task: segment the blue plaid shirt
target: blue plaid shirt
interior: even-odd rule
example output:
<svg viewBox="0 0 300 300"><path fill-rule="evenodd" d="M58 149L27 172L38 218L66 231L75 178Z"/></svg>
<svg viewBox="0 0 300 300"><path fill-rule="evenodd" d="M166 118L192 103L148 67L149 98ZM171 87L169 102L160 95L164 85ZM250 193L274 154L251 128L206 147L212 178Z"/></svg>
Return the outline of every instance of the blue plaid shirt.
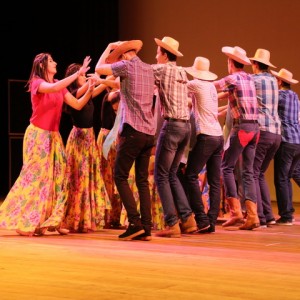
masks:
<svg viewBox="0 0 300 300"><path fill-rule="evenodd" d="M261 73L252 75L255 84L258 106L258 121L260 126L260 130L270 132L276 134L281 134L281 122L278 113L278 85L277 80L274 76L267 72Z"/></svg>
<svg viewBox="0 0 300 300"><path fill-rule="evenodd" d="M281 127L282 141L285 142L295 144L300 144L300 135L299 112L299 100L298 96L294 91L290 90L279 90L279 98L278 113L281 120Z"/></svg>

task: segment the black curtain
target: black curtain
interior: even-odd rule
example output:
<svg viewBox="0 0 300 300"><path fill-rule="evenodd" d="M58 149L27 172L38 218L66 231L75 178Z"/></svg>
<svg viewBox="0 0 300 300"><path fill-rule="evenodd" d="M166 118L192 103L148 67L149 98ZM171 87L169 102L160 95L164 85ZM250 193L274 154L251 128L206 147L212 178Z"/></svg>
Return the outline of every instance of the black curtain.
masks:
<svg viewBox="0 0 300 300"><path fill-rule="evenodd" d="M6 2L1 8L0 28L2 55L0 78L0 135L2 150L2 156L0 160L0 196L4 197L9 189L9 154L8 109L9 105L8 88L10 80L27 80L30 74L32 62L35 55L41 52L50 52L58 65L57 79L63 78L66 67L71 63L76 62L81 63L86 55L92 56L91 71L93 71L98 58L108 43L119 40L118 33L118 0L63 1L22 1L17 3L13 1ZM28 101L28 95L17 99L13 99L13 106L24 105L21 101ZM12 117L10 122L25 122L21 118L28 117L21 113L23 109L19 109L21 115ZM99 119L95 118L97 130L100 125L100 110ZM68 134L62 123L63 135ZM97 109L101 105L96 103ZM23 92L17 91L16 95Z"/></svg>

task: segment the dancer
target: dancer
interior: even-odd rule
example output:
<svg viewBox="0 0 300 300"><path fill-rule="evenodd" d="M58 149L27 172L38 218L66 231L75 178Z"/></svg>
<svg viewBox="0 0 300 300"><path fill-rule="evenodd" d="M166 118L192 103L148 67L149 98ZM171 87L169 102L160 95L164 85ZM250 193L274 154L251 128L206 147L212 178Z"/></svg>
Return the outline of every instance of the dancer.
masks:
<svg viewBox="0 0 300 300"><path fill-rule="evenodd" d="M43 234L47 228L56 230L61 234L67 234L68 230L60 227L65 213L66 191L64 184L66 165L66 157L63 142L59 130L59 125L64 102L76 109L80 110L89 100L94 89L95 82L91 79L87 90L80 99L75 98L66 88L74 81L89 70L90 57L86 57L81 68L73 74L61 80L54 79L57 72L57 64L49 53L39 53L34 59L28 85L31 94L32 110L32 115L24 136L23 147L23 165L19 176L12 187L0 208L0 228L15 229L18 234L26 236L39 235Z"/></svg>
<svg viewBox="0 0 300 300"><path fill-rule="evenodd" d="M171 37L164 37L162 40L155 38L157 46L157 52L156 56L157 64L153 65L155 79L155 83L158 89L162 117L165 119L159 134L155 154L155 181L160 198L163 206L166 228L156 234L161 237L181 237L181 232L187 233L191 233L197 230L196 222L193 213L182 185L177 175L177 172L184 152L189 142L191 134L190 115L188 99L187 81L187 76L183 68L176 64L177 57L182 57L183 55L179 50L179 42Z"/></svg>
<svg viewBox="0 0 300 300"><path fill-rule="evenodd" d="M238 196L234 173L234 168L241 154L242 155L243 163L242 177L245 196L245 203L247 214L247 218L245 223L238 228L242 230L251 230L260 226L259 219L257 214L256 195L256 190L253 175L253 164L255 156L256 145L259 139L258 112L258 108L255 85L252 76L243 70L244 65L252 65L246 54L245 50L237 46L233 47L223 47L222 52L227 56L228 76L214 82L218 92L228 92L230 114L233 119L233 126L230 132L230 143L224 154L222 162L222 170L226 197L230 210L230 219L221 225L226 226L233 225L243 220L243 216L240 201L237 196Z"/></svg>
<svg viewBox="0 0 300 300"><path fill-rule="evenodd" d="M152 222L150 193L148 179L148 170L150 157L154 142L154 137L156 129L156 124L154 118L153 102L154 88L154 78L151 66L141 61L137 54L141 48L143 43L139 40L131 40L108 45L101 56L96 66L96 72L102 75L113 75L120 78L121 86L120 93L122 114L119 131L120 134L115 165L115 172L114 179L123 204L127 213L129 224L126 231L118 237L122 240L131 240L135 238L148 241L151 240L151 232ZM136 202L128 182L129 172L134 163L135 165L135 178L139 194L140 212L138 211ZM112 46L114 50L111 53ZM105 64L107 62L112 64Z"/></svg>
<svg viewBox="0 0 300 300"><path fill-rule="evenodd" d="M67 202L66 214L63 222L64 226L72 232L86 233L90 231L95 231L104 227L104 219L105 209L110 206L109 200L101 173L99 149L97 145L93 126L94 106L93 99L108 87L103 84L98 84L95 88L88 103L79 111L67 105L67 110L71 114L73 127L68 137L66 146L67 166L66 176ZM88 84L85 73L77 78L77 80L71 83L68 89L75 97L80 97L88 88ZM65 78L80 70L81 65L74 63L67 67ZM97 83L104 82L95 75L94 75Z"/></svg>

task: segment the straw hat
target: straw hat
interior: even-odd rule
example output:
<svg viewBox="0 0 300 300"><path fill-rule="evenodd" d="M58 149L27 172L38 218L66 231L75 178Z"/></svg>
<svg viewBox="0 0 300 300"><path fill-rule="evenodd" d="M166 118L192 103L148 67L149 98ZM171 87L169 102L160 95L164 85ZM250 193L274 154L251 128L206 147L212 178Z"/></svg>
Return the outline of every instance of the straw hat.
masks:
<svg viewBox="0 0 300 300"><path fill-rule="evenodd" d="M179 46L179 42L176 40L170 37L165 37L161 40L160 40L156 38L155 39L156 44L161 47L165 49L178 57L182 57L183 55L182 53L178 51Z"/></svg>
<svg viewBox="0 0 300 300"><path fill-rule="evenodd" d="M130 50L135 50L137 54L138 53L142 47L143 44L141 40L132 40L128 41L124 41L119 44L107 57L106 60L107 63L113 63L117 61L118 61L121 56L121 55Z"/></svg>
<svg viewBox="0 0 300 300"><path fill-rule="evenodd" d="M210 62L207 58L203 57L196 57L194 61L194 63L192 67L189 67L185 68L186 72L193 76L193 77L204 80L215 80L218 76L215 74L209 71L210 63Z"/></svg>
<svg viewBox="0 0 300 300"><path fill-rule="evenodd" d="M226 47L222 47L222 52L232 59L242 64L247 65L251 65L251 63L249 59L246 55L246 51L238 46L232 47L224 46Z"/></svg>
<svg viewBox="0 0 300 300"><path fill-rule="evenodd" d="M248 59L252 60L257 61L266 65L276 68L270 61L270 52L268 50L264 49L257 49L254 57Z"/></svg>
<svg viewBox="0 0 300 300"><path fill-rule="evenodd" d="M283 68L278 72L274 72L276 71L271 70L271 73L276 77L280 79L285 82L289 83L290 84L296 84L300 81L293 79L292 80L293 74L291 72Z"/></svg>

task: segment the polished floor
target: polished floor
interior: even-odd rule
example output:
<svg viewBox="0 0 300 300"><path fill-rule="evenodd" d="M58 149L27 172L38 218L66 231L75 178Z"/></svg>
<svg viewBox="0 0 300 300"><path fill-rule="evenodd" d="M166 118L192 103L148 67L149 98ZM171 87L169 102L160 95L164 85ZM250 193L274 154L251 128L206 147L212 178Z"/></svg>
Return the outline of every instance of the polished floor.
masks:
<svg viewBox="0 0 300 300"><path fill-rule="evenodd" d="M296 205L296 220L293 226L282 226L274 225L268 228L251 231L241 231L235 227L224 229L219 223L214 234L201 234L184 235L180 238L163 238L154 236L151 242L135 241L118 241L118 235L124 231L112 230L104 230L94 233L61 235L49 232L43 237L24 237L17 235L14 231L0 230L0 300L27 300L82 299L86 300L123 299L182 299L187 300L224 299L228 300L261 299L280 300L291 299L300 299L300 206Z"/></svg>

